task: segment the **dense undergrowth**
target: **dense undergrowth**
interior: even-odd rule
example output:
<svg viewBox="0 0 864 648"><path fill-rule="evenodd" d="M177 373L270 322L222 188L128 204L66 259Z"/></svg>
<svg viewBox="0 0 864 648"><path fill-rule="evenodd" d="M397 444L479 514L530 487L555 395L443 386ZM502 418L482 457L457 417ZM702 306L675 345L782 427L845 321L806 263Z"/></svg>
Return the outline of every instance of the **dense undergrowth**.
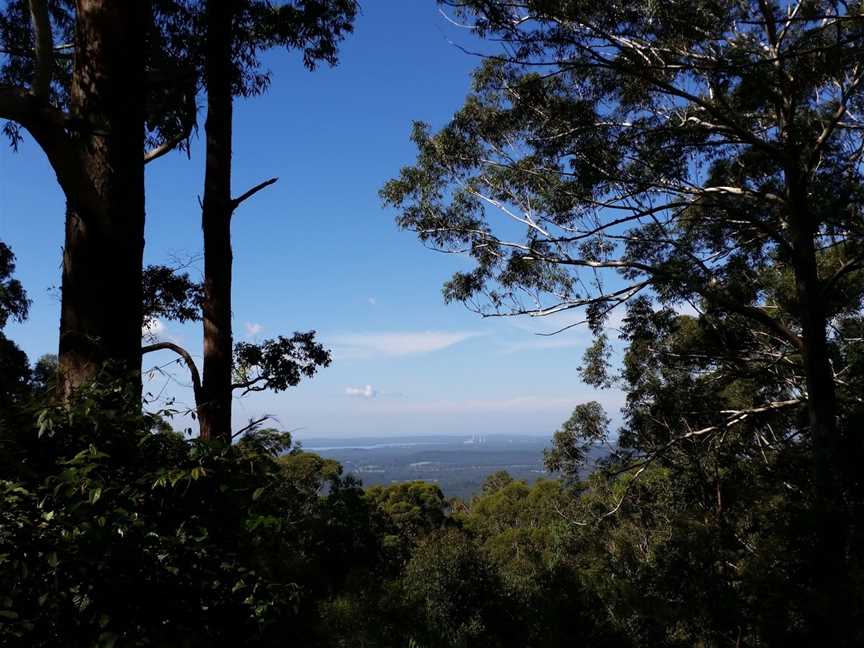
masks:
<svg viewBox="0 0 864 648"><path fill-rule="evenodd" d="M254 430L229 447L187 438L169 429L158 416L138 414L120 388L96 387L81 391L70 406L49 406L37 391L6 406L2 432L0 499L0 645L57 646L502 646L682 646L781 645L807 633L809 527L806 500L796 494L794 460L783 480L768 457L759 467L739 460L733 446L673 464L652 466L635 481L607 466L585 481L545 480L531 486L496 473L471 502L447 501L436 486L419 482L364 489L337 464L292 445L289 435L271 430Z"/></svg>

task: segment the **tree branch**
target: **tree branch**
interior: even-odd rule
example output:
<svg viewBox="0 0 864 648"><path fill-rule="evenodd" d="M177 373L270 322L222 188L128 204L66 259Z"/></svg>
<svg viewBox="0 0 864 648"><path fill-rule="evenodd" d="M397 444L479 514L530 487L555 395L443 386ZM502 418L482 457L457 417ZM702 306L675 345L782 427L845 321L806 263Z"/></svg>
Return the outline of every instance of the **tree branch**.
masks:
<svg viewBox="0 0 864 648"><path fill-rule="evenodd" d="M738 302L722 292L713 288L699 285L692 281L686 281L688 288L708 301L724 309L746 317L759 323L775 333L782 339L790 343L798 350L803 350L803 342L800 337L778 320L772 317L762 309ZM654 266L640 262L618 261L597 262L578 259L544 259L550 262L584 267L599 268L612 268L635 269L654 277L670 279L680 279Z"/></svg>
<svg viewBox="0 0 864 648"><path fill-rule="evenodd" d="M231 208L233 212L241 203L255 195L255 194L278 181L278 177L273 177L253 187L238 197L231 200Z"/></svg>
<svg viewBox="0 0 864 648"><path fill-rule="evenodd" d="M196 409L202 407L203 394L200 375L197 367L188 351L176 344L171 342L160 342L142 347L142 355L161 350L169 350L173 351L180 356L188 367L193 385L193 389L196 405Z"/></svg>
<svg viewBox="0 0 864 648"><path fill-rule="evenodd" d="M46 106L40 107L33 101L34 95L19 87L13 86L0 86L0 118L16 122L28 129L37 122L45 122L60 127L65 126L67 121L66 115L61 111Z"/></svg>
<svg viewBox="0 0 864 648"><path fill-rule="evenodd" d="M509 312L481 313L484 318L513 317L517 316L544 317L591 305L608 304L619 305L652 283L650 279L628 285L611 293L603 293L596 296L568 301L563 301L547 307L539 305L535 308L526 308ZM568 325L563 328L550 333L539 333L536 335L547 336L552 336L586 322L587 320Z"/></svg>
<svg viewBox="0 0 864 648"><path fill-rule="evenodd" d="M192 78L192 84L186 95L185 102L185 110L184 121L182 127L182 131L162 144L145 153L144 160L145 165L163 156L176 148L185 140L189 139L197 123L197 105L195 101L195 96L194 75Z"/></svg>
<svg viewBox="0 0 864 648"><path fill-rule="evenodd" d="M146 75L145 83L150 86L164 86L173 84L179 81L186 81L195 79L197 70L193 65L188 66L175 69L169 72L162 70L150 70Z"/></svg>
<svg viewBox="0 0 864 648"><path fill-rule="evenodd" d="M253 379L238 383L233 383L230 390L234 391L240 389L244 389L243 396L251 391L263 391L267 387L260 387L255 386L267 380L267 376L259 376Z"/></svg>
<svg viewBox="0 0 864 648"><path fill-rule="evenodd" d="M264 415L263 417L254 420L250 420L249 424L245 426L236 432L232 434L231 438L232 440L243 433L250 430L254 428L258 425L263 422L275 418L271 415Z"/></svg>
<svg viewBox="0 0 864 648"><path fill-rule="evenodd" d="M744 410L728 410L720 412L729 415L728 419L721 424L687 432L673 438L659 448L651 452L642 460L611 473L613 477L637 468L636 472L626 486L616 505L610 510L603 514L600 519L606 518L615 514L620 509L632 486L649 466L659 457L674 446L685 440L702 436L711 433L720 431L741 423L755 415L780 410L802 404L803 399L789 399L791 400L772 402L760 407Z"/></svg>
<svg viewBox="0 0 864 648"><path fill-rule="evenodd" d="M708 301L713 303L728 311L744 316L761 324L776 334L782 339L790 343L798 351L804 351L804 345L802 339L781 322L759 308L741 303L717 291L693 289Z"/></svg>
<svg viewBox="0 0 864 648"><path fill-rule="evenodd" d="M160 145L154 148L149 151L145 152L143 161L145 165L165 155L173 150L185 140L187 140L191 133L192 127L190 124L190 127L180 134Z"/></svg>
<svg viewBox="0 0 864 648"><path fill-rule="evenodd" d="M838 106L835 112L825 126L815 142L814 147L810 155L807 167L812 170L815 166L827 142L843 119L847 112L848 103L849 99L864 79L864 72L859 64L855 66L852 79L847 87L842 90Z"/></svg>
<svg viewBox="0 0 864 648"><path fill-rule="evenodd" d="M839 281L846 275L864 267L864 252L843 263L837 271L829 278L824 282L823 295L829 295Z"/></svg>
<svg viewBox="0 0 864 648"><path fill-rule="evenodd" d="M85 173L79 157L67 131L74 129L76 125L65 112L41 100L31 93L19 87L9 86L0 86L0 118L16 122L28 131L45 153L71 206L82 214L101 214L105 205Z"/></svg>

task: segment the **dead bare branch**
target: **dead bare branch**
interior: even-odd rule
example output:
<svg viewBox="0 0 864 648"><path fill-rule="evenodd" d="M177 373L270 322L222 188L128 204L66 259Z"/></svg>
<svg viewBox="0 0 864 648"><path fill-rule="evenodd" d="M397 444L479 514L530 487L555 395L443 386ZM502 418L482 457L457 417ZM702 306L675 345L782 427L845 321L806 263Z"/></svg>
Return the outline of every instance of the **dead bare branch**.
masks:
<svg viewBox="0 0 864 648"><path fill-rule="evenodd" d="M231 200L231 207L234 211L241 203L250 198L260 191L271 185L275 184L279 180L276 176L256 185L238 197Z"/></svg>

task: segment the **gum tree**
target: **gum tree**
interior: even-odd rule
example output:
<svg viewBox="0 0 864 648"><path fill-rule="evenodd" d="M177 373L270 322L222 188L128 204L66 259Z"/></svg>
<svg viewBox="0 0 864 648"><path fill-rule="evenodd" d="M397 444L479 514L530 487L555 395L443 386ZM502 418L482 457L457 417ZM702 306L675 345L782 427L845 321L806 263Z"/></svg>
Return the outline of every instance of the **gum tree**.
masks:
<svg viewBox="0 0 864 648"><path fill-rule="evenodd" d="M611 311L641 295L660 308L686 309L709 315L718 326L743 324L756 335L745 361L775 370L776 383L755 386L750 407L734 412L716 411L705 436L774 410L798 412L812 459L812 494L820 542L816 550L824 578L813 614L823 636L831 636L830 612L850 606L845 567L859 488L854 459L861 456L861 440L840 414L857 397L843 386L843 367L835 364L842 320L861 311L862 242L861 211L862 98L864 22L860 3L819 1L667 2L581 2L469 0L445 4L479 36L499 44L495 54L485 54L464 107L436 134L420 123L413 130L419 159L383 188L384 201L398 209L400 227L415 230L424 244L473 257L473 270L456 273L444 289L445 298L464 302L484 315L581 313L599 337ZM670 441L700 429L685 422L667 431ZM594 347L595 360L606 354Z"/></svg>
<svg viewBox="0 0 864 648"><path fill-rule="evenodd" d="M177 45L178 18L183 19L179 4L160 0L116 3L103 0L13 0L0 11L0 118L8 120L3 129L16 147L24 132L28 133L47 156L66 199L59 353L60 387L64 395L98 375L106 363L140 390L140 364L142 309L142 262L144 242L144 165L181 144L190 131L189 100L194 97L178 57L183 48ZM164 82L182 77L184 81L167 89Z"/></svg>
<svg viewBox="0 0 864 648"><path fill-rule="evenodd" d="M242 203L278 180L268 179L237 196L231 193L233 108L235 97L247 97L264 92L269 84L269 74L261 69L260 58L265 49L278 48L302 51L305 66L312 71L320 62L336 65L339 42L352 30L358 5L352 0L309 0L279 4L254 0L205 1L200 16L202 49L199 59L199 74L207 107L205 181L202 205L202 227L204 242L204 275L199 300L203 330L203 372L201 376L188 351L168 342L146 346L145 352L167 349L177 352L189 368L195 393L196 411L202 437L231 442L232 393L286 389L330 362L329 353L314 341L314 332L269 340L259 345L233 342L231 315L232 254L231 225L233 214Z"/></svg>

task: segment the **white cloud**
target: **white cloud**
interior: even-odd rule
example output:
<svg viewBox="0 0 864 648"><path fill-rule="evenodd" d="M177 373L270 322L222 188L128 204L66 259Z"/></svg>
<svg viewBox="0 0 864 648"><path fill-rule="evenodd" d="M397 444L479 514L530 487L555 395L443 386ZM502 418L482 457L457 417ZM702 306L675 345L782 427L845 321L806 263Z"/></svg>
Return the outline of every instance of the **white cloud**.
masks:
<svg viewBox="0 0 864 648"><path fill-rule="evenodd" d="M373 306L377 304L377 301L375 297L369 297L368 299L368 303Z"/></svg>
<svg viewBox="0 0 864 648"><path fill-rule="evenodd" d="M245 322L245 329L247 338L253 338L259 334L263 330L264 326L258 323Z"/></svg>
<svg viewBox="0 0 864 648"><path fill-rule="evenodd" d="M366 358L378 356L400 356L427 353L441 350L483 334L475 332L458 332L426 331L420 332L359 333L332 336L328 341L334 347L334 355L340 358Z"/></svg>
<svg viewBox="0 0 864 648"><path fill-rule="evenodd" d="M345 391L346 395L354 397L360 397L368 399L374 398L377 394L377 390L368 384L363 387L346 387Z"/></svg>

